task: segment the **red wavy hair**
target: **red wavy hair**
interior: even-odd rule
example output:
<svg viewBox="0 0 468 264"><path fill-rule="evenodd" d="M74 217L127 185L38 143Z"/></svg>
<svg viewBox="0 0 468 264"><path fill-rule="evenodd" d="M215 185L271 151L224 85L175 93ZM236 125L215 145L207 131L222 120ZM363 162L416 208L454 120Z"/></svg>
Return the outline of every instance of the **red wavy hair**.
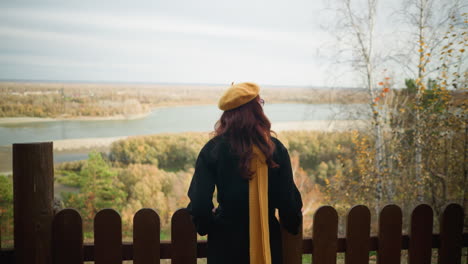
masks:
<svg viewBox="0 0 468 264"><path fill-rule="evenodd" d="M225 135L230 143L230 146L234 154L239 157L239 168L241 176L246 179L251 179L253 174L250 170L250 161L253 155L252 145L255 145L264 153L268 167L273 168L280 167L272 158L275 146L271 139L271 133L275 133L271 129L271 123L264 113L263 108L260 104L260 97L258 96L249 102L237 108L231 110L225 111L215 125L214 135L217 136Z"/></svg>

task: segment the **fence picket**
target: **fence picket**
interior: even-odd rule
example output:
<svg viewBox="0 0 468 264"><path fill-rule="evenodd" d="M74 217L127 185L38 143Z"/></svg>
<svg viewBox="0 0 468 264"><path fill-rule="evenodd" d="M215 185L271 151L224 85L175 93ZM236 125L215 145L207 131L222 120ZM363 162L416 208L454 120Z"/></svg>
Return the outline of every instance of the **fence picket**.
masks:
<svg viewBox="0 0 468 264"><path fill-rule="evenodd" d="M83 256L83 241L82 220L80 215L75 209L64 209L57 213L54 217L52 225L52 247L53 251L52 254L53 264L60 264L65 263L72 264L82 264L84 259Z"/></svg>
<svg viewBox="0 0 468 264"><path fill-rule="evenodd" d="M412 211L411 218L409 239L408 260L408 264L431 263L432 247L433 212L432 208L426 204L420 204Z"/></svg>
<svg viewBox="0 0 468 264"><path fill-rule="evenodd" d="M356 205L349 211L347 219L346 232L346 240L345 263L348 264L368 264L369 262L370 229L370 222L371 218L370 211L366 206L362 205Z"/></svg>
<svg viewBox="0 0 468 264"><path fill-rule="evenodd" d="M195 227L192 222L191 217L188 211L184 208L176 211L172 217L171 224L171 232L172 254L172 264L196 264L197 260L197 237Z"/></svg>
<svg viewBox="0 0 468 264"><path fill-rule="evenodd" d="M378 245L377 256L377 264L391 264L400 263L401 258L402 236L402 212L400 208L396 205L391 204L385 206L381 211L379 217Z"/></svg>
<svg viewBox="0 0 468 264"><path fill-rule="evenodd" d="M302 264L302 252L303 246L302 248L303 233L302 224L301 224L298 235L293 235L287 231L283 228L281 228L282 236L283 261L283 263L298 264Z"/></svg>
<svg viewBox="0 0 468 264"><path fill-rule="evenodd" d="M322 206L316 211L314 215L313 228L313 242L312 263L331 264L336 264L337 244L338 215L336 211L333 207L329 206Z"/></svg>
<svg viewBox="0 0 468 264"><path fill-rule="evenodd" d="M153 264L160 263L160 219L157 213L153 209L145 208L140 210L135 214L133 222L133 256L134 264Z"/></svg>
<svg viewBox="0 0 468 264"><path fill-rule="evenodd" d="M95 246L94 248L95 264L111 264L122 263L122 234L121 219L119 214L115 210L111 209L103 209L96 214L94 221L94 242Z"/></svg>
<svg viewBox="0 0 468 264"><path fill-rule="evenodd" d="M445 209L441 216L440 223L440 237L439 258L438 263L441 264L447 263L456 264L462 263L461 262L462 236L464 215L462 207L458 204L449 204Z"/></svg>

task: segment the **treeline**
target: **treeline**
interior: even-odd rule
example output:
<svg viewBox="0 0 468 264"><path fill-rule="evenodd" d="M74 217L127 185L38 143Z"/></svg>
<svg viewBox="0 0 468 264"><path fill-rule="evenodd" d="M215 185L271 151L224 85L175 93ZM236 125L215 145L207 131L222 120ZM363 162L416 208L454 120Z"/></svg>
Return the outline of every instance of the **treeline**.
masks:
<svg viewBox="0 0 468 264"><path fill-rule="evenodd" d="M132 115L145 113L150 110L150 105L141 102L131 96L127 96L123 94L116 94L111 91L104 92L78 88L73 90L61 88L57 89L37 87L33 88L13 89L14 85L5 87L0 85L0 117L84 117L126 115Z"/></svg>
<svg viewBox="0 0 468 264"><path fill-rule="evenodd" d="M127 115L132 115L146 113L155 107L168 106L210 104L215 104L226 87L216 86L207 86L159 85L101 84L18 83L0 82L0 117L79 117ZM318 89L294 87L262 87L262 96L270 103L306 103L315 104L332 103L341 104L364 103L367 95L362 89Z"/></svg>

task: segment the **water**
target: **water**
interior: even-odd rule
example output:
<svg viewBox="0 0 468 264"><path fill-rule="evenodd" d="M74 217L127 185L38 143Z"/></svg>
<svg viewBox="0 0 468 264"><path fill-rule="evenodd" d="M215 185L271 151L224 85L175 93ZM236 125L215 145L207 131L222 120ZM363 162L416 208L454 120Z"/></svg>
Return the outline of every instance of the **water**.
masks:
<svg viewBox="0 0 468 264"><path fill-rule="evenodd" d="M75 120L8 124L0 125L0 146L10 145L16 143L51 141L64 139L110 137L182 132L195 131L212 131L215 123L222 113L214 104L204 106L193 106L161 108L155 110L145 118L134 120L79 121ZM318 120L368 119L369 115L366 106L353 104L349 105L322 104L318 105L302 104L266 104L264 110L272 123L279 122ZM358 113L353 118L350 113Z"/></svg>

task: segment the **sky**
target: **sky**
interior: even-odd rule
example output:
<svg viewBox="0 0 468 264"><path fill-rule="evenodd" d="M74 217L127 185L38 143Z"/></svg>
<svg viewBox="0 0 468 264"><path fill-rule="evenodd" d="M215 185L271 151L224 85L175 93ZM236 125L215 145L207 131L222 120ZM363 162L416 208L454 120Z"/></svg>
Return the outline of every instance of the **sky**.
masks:
<svg viewBox="0 0 468 264"><path fill-rule="evenodd" d="M350 71L350 65L337 64L337 56L333 51L336 35L328 28L337 20L326 1L297 0L281 1L270 0L262 1L244 0L228 1L186 0L162 1L72 0L62 1L33 0L29 1L0 1L0 79L124 82L227 84L232 82L253 81L261 84L307 86L359 86L359 81ZM397 8L400 0L383 1L383 8L389 12ZM381 33L390 32L390 22L383 21Z"/></svg>

